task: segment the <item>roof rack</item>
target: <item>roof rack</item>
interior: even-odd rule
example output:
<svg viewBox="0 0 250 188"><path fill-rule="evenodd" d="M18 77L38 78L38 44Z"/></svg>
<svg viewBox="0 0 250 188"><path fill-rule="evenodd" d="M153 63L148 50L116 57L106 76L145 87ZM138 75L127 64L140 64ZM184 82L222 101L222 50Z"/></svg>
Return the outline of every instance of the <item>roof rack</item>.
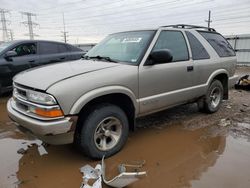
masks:
<svg viewBox="0 0 250 188"><path fill-rule="evenodd" d="M168 27L179 28L194 29L204 29L208 31L212 31L215 32L217 31L213 28L210 28L202 26L191 25L183 24L177 24L175 25L171 25L161 26L164 27Z"/></svg>

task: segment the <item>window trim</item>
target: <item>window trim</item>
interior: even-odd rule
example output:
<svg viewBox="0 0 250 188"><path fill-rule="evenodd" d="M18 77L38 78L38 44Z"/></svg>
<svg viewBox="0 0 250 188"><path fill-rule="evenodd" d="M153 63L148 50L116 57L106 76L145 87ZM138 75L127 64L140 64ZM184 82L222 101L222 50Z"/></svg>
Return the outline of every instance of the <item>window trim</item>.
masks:
<svg viewBox="0 0 250 188"><path fill-rule="evenodd" d="M160 30L160 32L156 40L154 45L151 50L149 54L149 56L154 49L155 45L156 45L159 38L162 32L167 32L165 31L170 32L180 32L182 35L186 45L187 53L188 56L187 59L183 60L180 60L168 62L169 63L173 63L186 61L190 61L190 57L188 45L187 40L183 32L184 31L177 30L173 30L164 29ZM165 62L164 64L166 64Z"/></svg>
<svg viewBox="0 0 250 188"><path fill-rule="evenodd" d="M201 41L200 43L200 41L193 33L189 31L185 31L185 34L189 43L190 48L192 56L192 60L197 61L209 59L211 59L211 57L209 53L202 43ZM194 59L193 55L193 51L191 46L191 42L190 41L187 33L190 33L194 38L195 36L196 41L197 39L198 41L202 46L205 50L208 55L208 58L204 58Z"/></svg>
<svg viewBox="0 0 250 188"><path fill-rule="evenodd" d="M235 57L236 55L236 54L230 43L228 42L224 36L217 32L213 32L197 30L197 31L207 42L212 48L220 58L222 58ZM215 49L210 43L201 33L208 33L212 34L210 33L220 35L224 40L225 38L225 40L229 46L230 46L234 53L234 55L224 56L219 55L219 53Z"/></svg>

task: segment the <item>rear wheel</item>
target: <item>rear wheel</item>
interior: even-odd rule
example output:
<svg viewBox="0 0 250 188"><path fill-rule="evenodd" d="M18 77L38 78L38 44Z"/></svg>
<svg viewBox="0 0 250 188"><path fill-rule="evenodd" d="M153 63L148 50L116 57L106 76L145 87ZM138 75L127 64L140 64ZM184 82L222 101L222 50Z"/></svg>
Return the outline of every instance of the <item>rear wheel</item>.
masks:
<svg viewBox="0 0 250 188"><path fill-rule="evenodd" d="M223 97L224 90L223 89L222 83L218 80L214 80L211 84L204 99L200 100L198 103L199 110L203 112L209 113L213 113L217 111L220 107Z"/></svg>
<svg viewBox="0 0 250 188"><path fill-rule="evenodd" d="M82 128L80 132L79 140L76 142L79 144L79 148L84 152L84 154L91 158L97 159L101 159L103 156L108 157L118 152L124 145L127 139L129 130L129 126L127 117L123 110L117 106L110 104L103 104L95 107L90 112L82 123Z"/></svg>

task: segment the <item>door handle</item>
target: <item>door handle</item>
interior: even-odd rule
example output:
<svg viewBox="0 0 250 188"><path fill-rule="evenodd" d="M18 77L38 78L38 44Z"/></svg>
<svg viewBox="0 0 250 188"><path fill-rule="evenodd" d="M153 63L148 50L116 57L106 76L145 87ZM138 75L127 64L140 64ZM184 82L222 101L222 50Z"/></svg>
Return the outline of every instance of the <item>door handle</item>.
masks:
<svg viewBox="0 0 250 188"><path fill-rule="evenodd" d="M190 72L194 70L194 67L192 66L187 66L187 72Z"/></svg>
<svg viewBox="0 0 250 188"><path fill-rule="evenodd" d="M65 58L66 57L61 57L60 60L64 60Z"/></svg>
<svg viewBox="0 0 250 188"><path fill-rule="evenodd" d="M35 60L31 60L28 62L32 63L36 61Z"/></svg>

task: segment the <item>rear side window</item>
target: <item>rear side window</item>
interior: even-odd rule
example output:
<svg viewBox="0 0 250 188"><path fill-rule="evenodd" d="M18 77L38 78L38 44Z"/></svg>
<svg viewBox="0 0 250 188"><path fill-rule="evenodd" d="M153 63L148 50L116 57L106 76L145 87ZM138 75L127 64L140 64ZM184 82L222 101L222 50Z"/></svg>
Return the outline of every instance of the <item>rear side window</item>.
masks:
<svg viewBox="0 0 250 188"><path fill-rule="evenodd" d="M214 49L220 57L224 57L235 56L235 53L230 44L228 43L224 37L217 33L208 32L200 31L199 32L209 43Z"/></svg>
<svg viewBox="0 0 250 188"><path fill-rule="evenodd" d="M210 57L208 53L204 47L196 37L191 33L187 31L186 32L187 38L188 38L192 53L192 56L193 60L209 59Z"/></svg>
<svg viewBox="0 0 250 188"><path fill-rule="evenodd" d="M41 42L40 45L40 50L41 54L52 54L59 53L59 51L58 44L56 43L45 42Z"/></svg>
<svg viewBox="0 0 250 188"><path fill-rule="evenodd" d="M160 34L156 43L153 50L165 49L169 49L171 52L173 56L173 61L184 61L189 59L189 56L186 42L182 32L178 31L162 31Z"/></svg>
<svg viewBox="0 0 250 188"><path fill-rule="evenodd" d="M72 50L70 51L77 52L83 51L79 48L74 46L68 45L68 47Z"/></svg>
<svg viewBox="0 0 250 188"><path fill-rule="evenodd" d="M69 50L66 45L62 44L57 44L59 49L59 53L62 53L69 52Z"/></svg>

